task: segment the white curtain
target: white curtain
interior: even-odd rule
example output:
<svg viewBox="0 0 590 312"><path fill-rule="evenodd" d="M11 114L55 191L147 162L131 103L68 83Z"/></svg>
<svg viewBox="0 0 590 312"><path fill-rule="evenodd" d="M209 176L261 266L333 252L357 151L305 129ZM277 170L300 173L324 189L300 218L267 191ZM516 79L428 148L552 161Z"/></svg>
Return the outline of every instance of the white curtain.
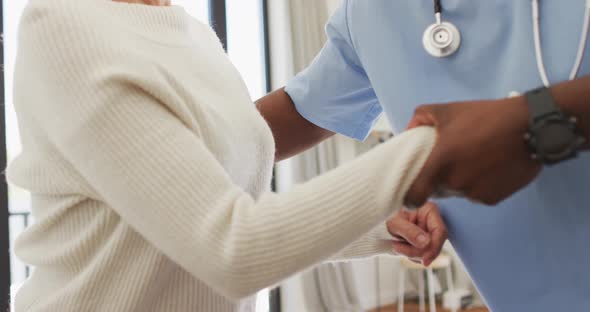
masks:
<svg viewBox="0 0 590 312"><path fill-rule="evenodd" d="M288 312L343 311L365 311L396 302L399 268L399 260L391 257L381 257L361 261L332 264L324 264L291 278L281 285L282 310ZM289 79L308 65L319 51L326 40L324 30L325 25L331 13L339 4L341 0L274 0L269 2L272 84L275 89L284 86ZM277 165L277 191L286 191L294 184L303 182L332 169L353 158L377 144L380 138L372 136L366 142L360 143L341 136L336 136L307 152ZM459 265L456 269L459 285L471 288L469 278ZM407 279L406 292L416 293L416 276L410 275Z"/></svg>

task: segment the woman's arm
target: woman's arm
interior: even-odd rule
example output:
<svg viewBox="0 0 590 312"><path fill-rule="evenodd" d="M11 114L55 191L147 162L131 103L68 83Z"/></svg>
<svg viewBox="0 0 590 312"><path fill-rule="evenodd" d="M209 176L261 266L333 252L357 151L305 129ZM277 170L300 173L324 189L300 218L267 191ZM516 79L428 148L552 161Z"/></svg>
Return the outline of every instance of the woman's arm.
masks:
<svg viewBox="0 0 590 312"><path fill-rule="evenodd" d="M382 222L377 226L364 235L347 246L328 259L329 262L334 261L334 262L347 261L358 259L368 258L381 255L398 255L394 252L392 235L388 231L386 223Z"/></svg>
<svg viewBox="0 0 590 312"><path fill-rule="evenodd" d="M434 213L420 214L426 215L425 219L437 229L432 233L426 232L399 213L386 223L381 224L373 230L351 244L330 259L334 261L341 261L387 254L393 255L398 253L411 257L421 258L427 264L435 259L447 238L445 225L435 207L428 205L418 210L430 212L434 209ZM300 115L295 108L294 103L284 89L279 89L257 101L257 109L266 120L272 130L276 146L275 160L279 161L299 153L319 143L334 134L331 131L324 129L310 122ZM392 233L405 239L406 243L400 244L400 248L394 253L394 248L398 246L393 243ZM421 233L433 241L420 242L418 238Z"/></svg>
<svg viewBox="0 0 590 312"><path fill-rule="evenodd" d="M61 104L39 114L47 116L68 110L83 121L66 127L60 122L41 122L53 143L103 200L150 243L194 276L230 298L241 298L271 285L332 255L383 221L401 206L406 191L421 167L434 141L434 130L422 128L403 135L341 168L297 187L293 191L279 195L268 193L256 200L236 186L199 137L189 130L158 101L133 84L108 76L99 95L92 92L77 95L77 102L65 95L55 100Z"/></svg>
<svg viewBox="0 0 590 312"><path fill-rule="evenodd" d="M198 134L179 119L159 96L165 93L166 78L144 66L133 66L132 60L127 60L134 72L121 71L119 66L100 66L87 68L94 60L82 58L71 48L65 53L40 38L22 55L36 76L29 82L43 89L49 100L43 103L29 102L19 109L33 118L55 148L94 191L91 196L106 203L128 224L152 245L188 272L228 297L240 298L254 293L335 254L382 222L400 207L407 190L420 169L435 141L434 129L420 128L400 136L339 169L296 187L290 192L279 195L268 193L255 200L235 184Z"/></svg>
<svg viewBox="0 0 590 312"><path fill-rule="evenodd" d="M365 258L378 255L400 255L408 257L412 259L420 259L424 265L428 266L438 257L448 237L446 225L440 213L437 204L430 202L416 210L411 211L404 209L398 210L393 217L386 222L381 224L360 239L354 242L336 255L330 259L338 261L360 258Z"/></svg>
<svg viewBox="0 0 590 312"><path fill-rule="evenodd" d="M87 196L105 203L149 243L192 275L228 297L240 298L254 293L335 254L382 222L401 206L407 191L428 157L436 138L433 128L421 128L405 133L338 169L296 187L290 192L278 195L269 192L256 199L237 186L209 149L193 120L182 120L174 113L179 99L169 86L170 80L158 68L142 63L133 52L142 47L114 48L106 35L97 39L96 29L80 29L71 25L80 18L75 12L48 10L46 1L38 1L35 8L23 15L19 40L19 82L40 93L20 93L29 100L20 99L19 113L35 126L41 139L67 161L90 192ZM204 103L209 97L194 100ZM54 34L61 34L57 43ZM64 41L69 43L67 49L63 48Z"/></svg>

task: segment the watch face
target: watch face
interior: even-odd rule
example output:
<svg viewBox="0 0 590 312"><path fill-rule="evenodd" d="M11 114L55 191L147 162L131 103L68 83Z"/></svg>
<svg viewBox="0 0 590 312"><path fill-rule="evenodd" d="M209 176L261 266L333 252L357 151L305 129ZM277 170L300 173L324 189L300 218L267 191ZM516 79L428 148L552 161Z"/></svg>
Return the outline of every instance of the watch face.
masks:
<svg viewBox="0 0 590 312"><path fill-rule="evenodd" d="M566 156L573 151L571 150L576 139L574 131L567 122L559 121L549 121L538 129L536 140L538 151L549 157L553 156L560 157Z"/></svg>

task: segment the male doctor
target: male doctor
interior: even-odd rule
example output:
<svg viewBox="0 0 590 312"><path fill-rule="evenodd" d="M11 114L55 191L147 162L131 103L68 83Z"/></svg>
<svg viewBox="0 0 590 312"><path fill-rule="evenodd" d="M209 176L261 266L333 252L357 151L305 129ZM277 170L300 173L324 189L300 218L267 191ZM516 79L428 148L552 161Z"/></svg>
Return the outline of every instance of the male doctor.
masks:
<svg viewBox="0 0 590 312"><path fill-rule="evenodd" d="M459 199L436 201L449 230L449 237L492 311L590 311L590 272L585 268L590 260L590 156L582 151L589 133L590 87L590 70L590 51L580 38L587 35L587 13L590 8L586 0L496 1L446 0L438 1L424 0L345 0L327 25L328 41L311 66L294 78L286 87L259 101L258 107L271 126L277 145L277 159L284 159L311 147L337 132L359 140L365 139L377 117L384 111L397 132L411 126L426 124L438 127L440 146L457 151L454 158L441 160L433 153L425 171L414 187L424 187L424 196L435 190L428 189L429 181L497 207L490 207ZM455 103L420 107L422 103ZM410 247L400 251L406 254L417 252ZM408 201L420 205L424 197ZM527 184L522 190L503 201L506 197ZM548 88L533 91L544 85Z"/></svg>

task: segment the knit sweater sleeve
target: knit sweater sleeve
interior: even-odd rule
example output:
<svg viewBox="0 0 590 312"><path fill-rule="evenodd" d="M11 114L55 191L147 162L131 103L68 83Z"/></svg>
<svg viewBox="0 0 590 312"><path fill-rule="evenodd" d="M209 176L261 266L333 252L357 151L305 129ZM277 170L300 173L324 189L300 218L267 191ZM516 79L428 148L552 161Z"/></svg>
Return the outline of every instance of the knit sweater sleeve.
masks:
<svg viewBox="0 0 590 312"><path fill-rule="evenodd" d="M88 34L77 35L75 30L57 23L59 16L45 20L41 13L24 20L20 33L22 55L43 92L50 98L44 103L29 103L22 108L46 134L47 138L93 190L97 199L107 204L152 245L187 271L219 292L231 298L240 298L254 293L335 254L382 222L401 206L405 194L426 160L435 141L435 131L427 127L406 132L345 166L301 185L284 194L266 193L256 200L235 184L207 147L205 139L176 116L159 95L165 92L166 78L155 75L147 78L130 61L129 65L109 66L116 61L108 50L90 40ZM70 37L68 49L64 49L48 37L56 32Z"/></svg>
<svg viewBox="0 0 590 312"><path fill-rule="evenodd" d="M387 228L386 222L381 222L376 227L335 254L328 259L328 262L338 262L369 258L383 255L398 256L398 255L393 248L393 239Z"/></svg>

